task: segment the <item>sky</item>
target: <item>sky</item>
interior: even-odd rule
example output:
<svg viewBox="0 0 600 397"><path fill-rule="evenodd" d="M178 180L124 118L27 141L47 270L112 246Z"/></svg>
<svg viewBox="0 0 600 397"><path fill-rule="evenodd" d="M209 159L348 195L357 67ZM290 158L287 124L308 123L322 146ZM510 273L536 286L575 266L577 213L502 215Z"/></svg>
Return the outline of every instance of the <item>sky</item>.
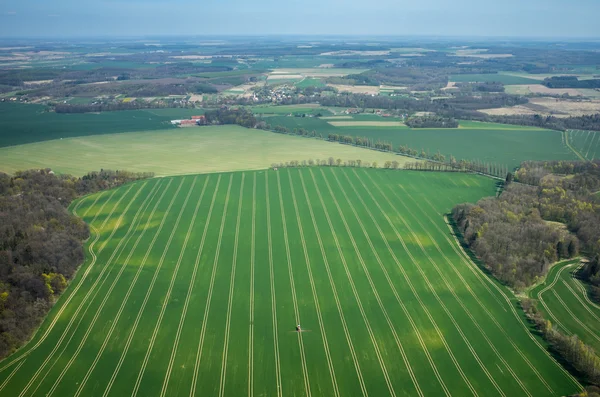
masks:
<svg viewBox="0 0 600 397"><path fill-rule="evenodd" d="M0 37L68 37L198 35L349 35L503 37L600 38L600 0L377 0L373 1L353 0L94 0L0 0Z"/></svg>

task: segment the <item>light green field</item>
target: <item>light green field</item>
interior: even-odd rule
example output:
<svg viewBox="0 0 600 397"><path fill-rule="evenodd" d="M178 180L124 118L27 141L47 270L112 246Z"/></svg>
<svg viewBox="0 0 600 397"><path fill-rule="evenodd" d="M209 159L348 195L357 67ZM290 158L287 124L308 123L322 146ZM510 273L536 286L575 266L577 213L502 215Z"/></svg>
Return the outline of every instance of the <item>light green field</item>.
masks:
<svg viewBox="0 0 600 397"><path fill-rule="evenodd" d="M592 302L588 296L587 290L580 280L575 278L575 274L580 265L579 260L564 262L553 267L546 277L546 281L531 291L530 296L538 301L538 307L547 319L568 335L576 335L585 343L593 347L596 351L600 353L600 307Z"/></svg>
<svg viewBox="0 0 600 397"><path fill-rule="evenodd" d="M351 74L359 74L369 70L370 69L360 69L338 68L275 68L274 71L280 73L297 74L301 75L305 77L322 77L341 76L345 76ZM327 61L325 58L323 62Z"/></svg>
<svg viewBox="0 0 600 397"><path fill-rule="evenodd" d="M325 85L320 79L314 78L304 78L303 80L295 84L298 88L316 87L317 88L325 87Z"/></svg>
<svg viewBox="0 0 600 397"><path fill-rule="evenodd" d="M270 114L285 115L291 113L311 113L319 111L327 112L325 108L321 108L318 104L301 104L299 105L287 105L277 106L265 105L249 107L254 114L260 115L265 114Z"/></svg>
<svg viewBox="0 0 600 397"><path fill-rule="evenodd" d="M340 158L344 161L360 159L366 162L378 161L381 166L387 160L402 163L415 160L404 157L341 144L233 126L179 128L167 130L91 136L50 141L0 148L0 171L8 173L31 168L51 168L56 172L79 176L93 170L106 169L125 169L131 171L154 172L157 176L252 169L265 169L276 163L298 160Z"/></svg>
<svg viewBox="0 0 600 397"><path fill-rule="evenodd" d="M473 175L337 168L307 168L157 178L89 196L72 205L72 210L90 223L93 234L86 247L91 254L31 342L0 364L0 395L5 396L200 396L444 396L557 396L576 393L581 386L555 362L525 324L509 292L489 278L462 253L443 217L455 204L495 194L494 181ZM304 332L294 332L298 323Z"/></svg>
<svg viewBox="0 0 600 397"><path fill-rule="evenodd" d="M449 81L456 82L497 82L505 85L528 84L539 84L540 80L524 75L519 75L499 73L490 73L488 74L461 74L449 76Z"/></svg>
<svg viewBox="0 0 600 397"><path fill-rule="evenodd" d="M326 120L315 117L289 117L277 116L269 117L268 122L273 126L283 126L292 132L294 128L303 128L326 137L330 134L346 135L370 139L374 142L390 142L395 150L402 144L418 151L422 149L430 153L440 152L448 158L452 155L458 159L474 160L505 165L510 169L518 167L522 161L533 160L577 160L575 153L565 144L562 132L552 130L503 124L485 123L470 121L459 121L459 128L410 128L406 126L386 127L380 124L360 127L347 122L362 120L387 121L398 121L393 118L383 118L376 115L356 115L351 119Z"/></svg>
<svg viewBox="0 0 600 397"><path fill-rule="evenodd" d="M600 132L579 130L569 130L566 132L570 144L585 160L592 160L600 158Z"/></svg>

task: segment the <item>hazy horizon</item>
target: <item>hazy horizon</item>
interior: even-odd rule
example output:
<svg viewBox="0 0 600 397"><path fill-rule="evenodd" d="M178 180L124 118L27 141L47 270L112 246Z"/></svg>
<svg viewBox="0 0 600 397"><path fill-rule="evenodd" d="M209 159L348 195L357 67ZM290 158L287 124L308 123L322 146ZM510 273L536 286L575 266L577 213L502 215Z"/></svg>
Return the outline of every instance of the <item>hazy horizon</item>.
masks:
<svg viewBox="0 0 600 397"><path fill-rule="evenodd" d="M173 36L270 36L274 35L343 36L403 36L503 38L558 38L569 39L600 38L600 29L594 16L600 14L600 1L580 0L575 4L562 0L531 0L525 3L515 0L501 2L467 0L457 0L451 3L440 0L424 0L416 2L384 0L366 5L364 2L331 0L322 1L310 0L285 4L271 0L259 0L251 3L238 0L200 3L183 0L166 1L160 0L103 0L96 2L84 2L72 0L56 0L50 3L39 0L24 2L9 0L0 5L0 38L37 38L48 37L65 38Z"/></svg>

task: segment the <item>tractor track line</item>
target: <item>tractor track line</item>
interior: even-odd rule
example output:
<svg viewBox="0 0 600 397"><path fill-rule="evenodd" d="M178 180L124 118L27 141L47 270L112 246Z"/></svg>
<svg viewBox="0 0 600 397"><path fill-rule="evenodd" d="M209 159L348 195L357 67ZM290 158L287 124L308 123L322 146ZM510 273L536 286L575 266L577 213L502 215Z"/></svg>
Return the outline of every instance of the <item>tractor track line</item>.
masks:
<svg viewBox="0 0 600 397"><path fill-rule="evenodd" d="M600 310L600 308L597 304L593 302L587 294L587 291L585 287L581 281L575 277L575 273L577 273L583 266L583 264L580 264L571 275L571 277L574 283L577 288L581 293L583 297L588 304L585 306L590 310L592 308ZM594 318L598 319L598 321L600 321L600 317L599 319L594 313Z"/></svg>
<svg viewBox="0 0 600 397"><path fill-rule="evenodd" d="M100 349L96 356L96 357L78 388L74 396L79 396L96 366L108 344L111 336L122 313L133 289L137 283L137 281L145 264L141 264L138 268L133 280L130 285L128 290L115 317ZM128 264L135 249L148 229L151 221L153 218L159 204L162 200L172 181L170 179L167 185L156 202L146 222L146 224L142 232L138 237L133 248L130 252L125 262ZM151 199L151 202L156 194L155 193ZM149 247L147 251L148 252L151 247Z"/></svg>
<svg viewBox="0 0 600 397"><path fill-rule="evenodd" d="M156 329L160 330L160 324L162 323L162 319L166 310L178 272L180 266L195 224L199 208L203 200L209 178L207 177L202 188L200 196L197 201L193 216L192 216L177 263L173 273L167 294L165 298L158 324ZM168 382L172 369L176 347L178 343L180 334L178 325L178 331L176 334L176 341L171 353L167 370L161 390L161 397L165 395L167 390ZM191 189L192 191L198 179L195 176ZM182 324L181 317L180 318L180 324Z"/></svg>
<svg viewBox="0 0 600 397"><path fill-rule="evenodd" d="M254 366L253 368L254 360L254 308L255 258L255 247L256 213L256 171L253 173L252 220L251 250L250 263L250 285L249 308L249 348L248 371L248 397L254 397Z"/></svg>
<svg viewBox="0 0 600 397"><path fill-rule="evenodd" d="M17 365L0 386L0 391L2 391L7 384L8 384L11 379L17 372L20 368L26 361L27 360L23 360Z"/></svg>
<svg viewBox="0 0 600 397"><path fill-rule="evenodd" d="M60 347L64 339L67 335L71 327L75 321L79 312L85 305L88 299L91 295L102 278L108 266L105 265L97 278L84 297L71 318L66 328L63 332L58 342L50 354L46 358L40 367L30 379L28 383L18 397L22 397L28 390ZM131 200L126 208L119 218L117 224L113 229L108 239L110 240L120 225L120 223L135 199L141 190L140 188L135 195L134 200ZM120 202L129 192L133 187L132 185L116 204L114 205L112 210L102 224L99 230L102 230L106 224L106 223L120 203ZM111 263L114 257L119 250L124 239L122 239L117 246L106 263ZM99 248L98 256L106 245L105 244ZM84 276L86 276L91 267L88 267ZM73 296L76 291L75 290L71 296ZM94 260L97 258L94 254ZM80 283L78 287L82 284Z"/></svg>
<svg viewBox="0 0 600 397"><path fill-rule="evenodd" d="M317 316L322 337L325 353L332 382L333 390L336 397L340 396L330 351L319 302L311 267L303 229L293 184L290 171L288 174L292 196L296 218L298 225L306 265L310 283Z"/></svg>
<svg viewBox="0 0 600 397"><path fill-rule="evenodd" d="M299 172L302 186L308 206L316 236L318 241L324 263L330 284L333 292L336 305L344 331L351 355L363 396L368 396L368 394L358 359L349 331L341 305L337 291L334 283L326 253L320 234L312 206L310 202L302 172Z"/></svg>
<svg viewBox="0 0 600 397"><path fill-rule="evenodd" d="M490 319L503 334L517 352L539 379L552 394L554 391L521 350L514 342L492 314L473 291L460 272L456 268L452 262L443 254L444 257L464 284L469 292L479 305L485 312ZM416 200L410 195L409 196L411 199L434 226L441 234L445 234L443 232L427 213L423 210ZM497 298L488 287L483 280L481 280L478 274L474 273L476 277L481 284L500 305L505 312L506 310ZM454 245L448 237L444 235L445 239L465 265L470 266L464 260ZM435 209L427 199L424 200L429 204L430 208ZM512 368L507 367L512 374Z"/></svg>
<svg viewBox="0 0 600 397"><path fill-rule="evenodd" d="M555 289L552 291L560 303L573 319L586 331L595 339L600 342L600 337L593 331L588 327L574 314L556 291ZM566 269L569 266L565 266Z"/></svg>
<svg viewBox="0 0 600 397"><path fill-rule="evenodd" d="M46 395L51 396L59 385L65 375L79 355L92 330L112 292L119 280L122 274L129 263L129 261L141 239L138 237L127 257L104 297L89 325L87 326L86 331L75 352L71 357ZM123 249L117 258L117 262L135 234L135 229L138 227L141 220L138 216L145 213L159 188L162 181L155 184L150 192L146 197L138 210L128 233L121 241L126 240ZM84 311L74 331L55 362L51 367L51 370L60 359L73 338L91 305L95 300L99 292L108 278L109 272L95 292L88 306ZM47 377L50 371L46 372Z"/></svg>
<svg viewBox="0 0 600 397"><path fill-rule="evenodd" d="M297 324L301 324L298 306L292 266L287 229L281 186L280 174L278 171L277 176L277 181L279 200L279 204L281 213L283 230L284 243L286 254L290 284L292 298L295 318L296 318ZM306 395L310 397L311 396L310 383L306 361L303 338L302 337L302 332L297 332L303 374L305 391Z"/></svg>
<svg viewBox="0 0 600 397"><path fill-rule="evenodd" d="M271 212L269 194L268 174L266 171L265 176L265 181L267 217L268 254L269 262L270 289L271 295L272 327L273 327L274 343L275 365L276 373L277 393L278 397L281 397L283 394L281 376L280 359L277 322L276 295L274 280L274 267L272 247L271 216L270 215Z"/></svg>
<svg viewBox="0 0 600 397"><path fill-rule="evenodd" d="M429 311L427 307L422 301L420 296L417 292L401 264L397 262L399 268L403 274L411 290L419 302L425 313L434 327L445 349L463 380L467 386L476 397L478 394L471 384L451 349L437 323ZM395 234L397 239L402 245L404 250L411 259L411 261L418 271L420 268L412 254L408 249L408 246L387 214L381 207L375 198L357 174L356 175L371 198L385 218ZM377 187L380 192L387 200L391 208L395 208L380 189ZM425 278L425 282L431 290L431 286L428 284L428 280Z"/></svg>
<svg viewBox="0 0 600 397"><path fill-rule="evenodd" d="M153 349L167 306L169 302L177 274L180 266L194 225L193 221L195 221L200 201L198 201L191 221L185 236L181 250L170 281L169 287L166 294L163 298L163 302L159 316L151 337L150 342L140 369L137 380L132 393L132 397L136 397L142 382L146 367ZM182 216L197 182L197 175L193 180L192 185L189 190L183 203L178 217L174 229L175 231L179 225ZM170 246L172 241L170 237L168 244ZM173 237L174 233L170 236Z"/></svg>
<svg viewBox="0 0 600 397"><path fill-rule="evenodd" d="M383 303L364 260L360 252L344 216L341 212L338 204L337 206L353 246L358 259L369 283L372 291L390 329L412 382L418 395L423 396L423 393L419 385L407 355L389 315ZM335 170L331 171L345 199L347 204L351 210L364 235L375 258L386 278L389 281L388 275L367 231L354 206L351 202L347 193L340 181ZM326 181L329 191L333 193L328 181ZM334 203L338 200L334 198ZM391 289L395 289L390 285Z"/></svg>
<svg viewBox="0 0 600 397"><path fill-rule="evenodd" d="M107 396L111 389L123 363L127 354L142 315L152 290L163 261L169 247L167 243L164 250L163 254L155 271L153 278L137 315L131 331L130 332L125 346L122 352L119 360L116 366L103 394L103 396ZM182 186L183 186L184 179L182 179L175 193L172 198L155 235L149 246L154 247L156 241L164 225L176 198L178 197ZM146 252L146 253L140 266L144 266L150 254L151 249ZM171 231L170 241L175 232L175 228Z"/></svg>
<svg viewBox="0 0 600 397"><path fill-rule="evenodd" d="M189 304L195 283L198 268L201 256L203 252L205 240L212 215L212 213L221 178L219 174L213 194L210 206L205 224L201 241L195 261L193 271L187 293L179 323L174 344L172 350L168 368L163 381L163 386L162 390L166 392L172 371L173 366L178 348L183 328L189 307ZM208 176L204 186L208 183L209 176ZM203 187L202 198L204 193L204 189Z"/></svg>
<svg viewBox="0 0 600 397"><path fill-rule="evenodd" d="M79 283L74 287L74 291L69 295L66 301L53 319L49 326L38 342L28 350L23 353L18 357L12 360L1 368L0 367L0 372L2 372L16 362L26 357L44 342L53 328L60 318L61 315L70 302L72 298L78 290L80 285L82 284L89 273L89 269L92 268L96 261L96 256L92 249L100 238L100 234L97 229L90 224L90 228L94 231L95 237L88 247L88 250L92 259L89 265L86 269ZM103 192L97 196L96 199L90 208L85 212L83 216L87 215L91 207L93 207L101 196L103 196L105 192ZM97 212L91 223L95 221L98 213L102 210L106 204L106 201L101 208L101 210ZM77 208L74 208L74 215L78 216L76 212ZM60 297L66 296L64 292ZM31 339L35 338L35 332L34 334ZM115 194L114 191L111 196Z"/></svg>
<svg viewBox="0 0 600 397"><path fill-rule="evenodd" d="M366 327L378 361L382 371L388 390L392 396L395 396L395 392L382 356L370 323L368 319L348 266L336 232L334 228L328 211L326 207L319 189L313 171L309 170L322 205L323 205L325 216L333 236L335 244L355 299L360 312ZM330 193L351 239L353 239L345 220L342 214L341 209L321 168L321 172Z"/></svg>
<svg viewBox="0 0 600 397"><path fill-rule="evenodd" d="M439 296L435 288L421 267L415 259L410 251L406 250L429 289L451 321L467 347L477 362L479 366L486 376L494 386L500 395L505 396L505 394L496 382L494 378L489 371L464 333L461 327L443 301ZM418 237L397 208L392 203L380 187L373 180L367 173L369 179L381 193L390 206L393 208L399 218L412 236L412 240L419 246L421 251L433 267L440 273L441 277L449 292L456 296L454 290L439 271L438 267L429 254L424 248ZM474 394L477 394L470 382L460 367L458 366L460 373L465 376L465 380ZM405 204L401 201L403 205Z"/></svg>
<svg viewBox="0 0 600 397"><path fill-rule="evenodd" d="M501 288L486 274L479 267L469 256L465 251L458 238L453 232L450 224L446 222L449 230L454 239L455 243L461 253L461 255L469 265L469 269L482 280L490 284L504 299L511 312L523 329L527 335L532 341L555 365L564 375L568 377L579 390L584 390L583 387L576 378L567 371L559 362L555 360L545 347L531 334L529 329L517 312L515 308L511 303L511 300Z"/></svg>
<svg viewBox="0 0 600 397"><path fill-rule="evenodd" d="M450 358L453 354L449 351L449 347L445 341L443 335L417 291L414 287L406 271L396 256L379 224L368 209L365 203L364 205L369 213L371 218L378 230L382 239L385 244L397 267L401 272L411 291L419 303L421 307L436 331ZM447 396L451 395L430 353L426 343L422 337L415 322L402 302L394 286L393 291L398 302L410 321L412 326L424 352L435 374L437 379ZM380 206L356 172L353 170L355 175L388 222L393 227L391 221L387 215Z"/></svg>
<svg viewBox="0 0 600 397"><path fill-rule="evenodd" d="M456 293L453 287L430 256L425 251L423 247L419 241L420 248L426 255L444 282L447 288L451 293L469 318L478 330L498 359L502 362L513 378L519 385L527 396L532 396L522 381L511 368L476 320L468 309ZM486 310L478 298L450 260L441 249L431 234L416 215L415 219L418 224L425 232L438 252L459 278L466 289L480 306ZM427 216L423 211L414 198L401 186L407 195L417 206L422 213ZM399 200L404 207L409 210L402 200Z"/></svg>
<svg viewBox="0 0 600 397"><path fill-rule="evenodd" d="M390 276L373 245L362 222L360 222L363 232L367 238L372 251L385 276L388 283L399 305L407 317L418 340L440 384L447 394L449 393L430 354L418 328L408 310L400 298L395 286L392 281ZM388 242L381 228L349 177L345 171L343 173L358 199L376 227L382 240L385 244L388 251L398 266L400 266L399 262ZM408 358L406 358L407 363L407 367L419 394L423 394L418 383L417 379L408 363ZM348 197L344 190L344 194L348 201ZM401 350L403 357L406 354ZM341 185L338 179L338 184ZM357 218L356 212L354 211Z"/></svg>
<svg viewBox="0 0 600 397"><path fill-rule="evenodd" d="M554 321L557 324L566 332L569 334L574 334L570 330L563 325L555 316L548 306L543 298L543 294L551 290L558 281L560 274L564 268L561 268L556 274L551 283L541 290L537 295L538 300L540 301L550 316Z"/></svg>
<svg viewBox="0 0 600 397"><path fill-rule="evenodd" d="M219 390L219 396L223 397L225 393L227 363L229 344L231 321L231 311L233 303L233 297L235 286L235 278L237 263L237 258L239 239L240 224L243 201L243 191L245 179L245 173L242 173L242 179L240 188L239 199L236 223L236 228L234 240L234 245L231 274L230 279L230 286L228 300L226 326L224 340L224 344L222 356L220 381Z"/></svg>
<svg viewBox="0 0 600 397"><path fill-rule="evenodd" d="M225 223L233 178L233 174L231 174L228 186L219 233L213 265L207 301L206 302L202 324L202 328L199 341L195 362L191 388L190 391L190 397L194 397L195 396L199 370L202 357L204 341L207 327L207 322L211 306L212 296L218 263L221 247L222 239Z"/></svg>

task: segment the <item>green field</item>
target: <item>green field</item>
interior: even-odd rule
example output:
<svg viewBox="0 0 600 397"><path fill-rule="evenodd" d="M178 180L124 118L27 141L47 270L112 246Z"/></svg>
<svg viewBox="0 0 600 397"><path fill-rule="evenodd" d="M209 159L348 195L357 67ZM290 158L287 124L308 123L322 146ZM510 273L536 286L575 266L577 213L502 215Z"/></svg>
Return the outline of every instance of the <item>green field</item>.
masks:
<svg viewBox="0 0 600 397"><path fill-rule="evenodd" d="M57 172L80 176L94 170L109 169L145 172L154 172L157 176L269 168L271 164L299 160L339 158L344 161L360 159L366 162L378 162L381 167L385 161L397 161L401 164L412 159L406 157L330 142L281 134L231 125L202 127L176 128L166 130L90 136L57 140L0 148L0 172L13 173L17 170L50 168Z"/></svg>
<svg viewBox="0 0 600 397"><path fill-rule="evenodd" d="M159 130L171 127L170 119L187 118L204 111L195 109L159 109L95 113L75 114L59 114L52 112L47 112L45 106L39 105L4 103L0 103L0 147L10 146L55 139L102 134L106 134L136 131Z"/></svg>
<svg viewBox="0 0 600 397"><path fill-rule="evenodd" d="M567 132L570 145L584 158L587 160L591 160L600 158L600 132L593 131L571 130L567 131Z"/></svg>
<svg viewBox="0 0 600 397"><path fill-rule="evenodd" d="M507 85L534 84L540 84L540 80L536 79L519 76L504 74L490 73L492 74L463 74L453 75L449 76L449 81L454 82L498 82Z"/></svg>
<svg viewBox="0 0 600 397"><path fill-rule="evenodd" d="M322 114L329 113L326 108L322 108L316 104L301 104L299 105L282 105L278 106L274 105L263 105L248 107L252 112L257 115L267 115L271 114L278 115L286 115L290 113L305 113L309 114L321 112Z"/></svg>
<svg viewBox="0 0 600 397"><path fill-rule="evenodd" d="M258 171L152 179L86 197L73 204L71 209L89 223L93 233L86 247L90 255L30 343L0 363L0 394L4 396L124 396L240 395L257 396L384 396L390 395L451 396L552 396L576 393L581 387L551 356L528 328L510 293L475 266L458 245L443 217L454 204L495 194L494 181L473 175L336 168L311 168ZM295 332L295 324L301 324L304 333Z"/></svg>
<svg viewBox="0 0 600 397"><path fill-rule="evenodd" d="M323 120L316 118L282 117L270 117L265 120L273 126L282 125L291 130L295 128L304 128L310 131L314 130L326 137L330 133L362 137L389 142L396 148L401 145L406 145L419 151L423 149L432 154L438 151L447 156L452 155L459 159L479 160L485 162L503 164L511 168L519 166L522 161L529 160L577 160L577 156L565 145L560 131L510 125L461 121L458 129L412 129L408 127L336 127L330 124L330 120ZM361 120L362 115L358 115L355 120ZM351 119L341 119L338 121L351 121ZM379 118L381 122L389 119Z"/></svg>
<svg viewBox="0 0 600 397"><path fill-rule="evenodd" d="M600 351L600 307L592 302L588 296L587 290L580 280L574 276L581 263L577 260L564 262L554 266L548 274L544 283L532 290L529 295L538 301L537 308L543 312L545 318L549 320L563 332L569 335L576 335L585 343L593 347L596 351Z"/></svg>
<svg viewBox="0 0 600 397"><path fill-rule="evenodd" d="M313 87L320 88L325 87L325 84L320 80L322 79L312 78L306 78L301 81L295 84L297 88L304 88Z"/></svg>

